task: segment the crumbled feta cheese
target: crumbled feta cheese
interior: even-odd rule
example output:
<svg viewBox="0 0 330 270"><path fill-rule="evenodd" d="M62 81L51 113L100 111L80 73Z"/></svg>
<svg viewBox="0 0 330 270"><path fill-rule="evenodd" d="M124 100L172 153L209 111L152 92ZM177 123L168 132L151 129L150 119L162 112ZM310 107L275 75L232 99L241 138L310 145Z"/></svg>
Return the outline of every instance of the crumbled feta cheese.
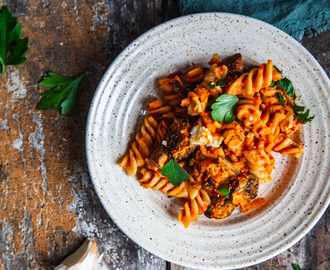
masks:
<svg viewBox="0 0 330 270"><path fill-rule="evenodd" d="M190 144L197 145L203 145L215 147L219 147L223 139L223 137L221 136L212 135L212 133L206 128L198 125L193 127L190 133L191 136L189 142L190 140Z"/></svg>

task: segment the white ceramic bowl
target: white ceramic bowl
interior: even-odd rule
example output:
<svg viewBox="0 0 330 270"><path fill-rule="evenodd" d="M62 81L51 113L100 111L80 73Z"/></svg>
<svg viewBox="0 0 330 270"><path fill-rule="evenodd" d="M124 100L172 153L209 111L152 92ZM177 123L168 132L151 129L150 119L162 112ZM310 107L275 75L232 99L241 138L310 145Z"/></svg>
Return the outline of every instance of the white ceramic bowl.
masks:
<svg viewBox="0 0 330 270"><path fill-rule="evenodd" d="M112 219L128 237L153 254L171 262L188 267L206 269L235 269L259 263L280 253L301 239L317 222L328 206L330 198L329 163L330 153L329 134L329 97L330 83L328 77L315 59L295 40L280 30L264 22L243 16L219 13L206 13L182 17L167 22L152 29L130 44L116 59L108 69L98 87L91 105L87 126L86 145L89 169L95 188L104 207ZM275 65L283 70L285 76L291 79L299 97L299 104L311 109L311 114L316 116L314 120L302 127L295 138L305 147L305 151L298 159L288 156L275 155L276 165L272 182L261 186L259 197L267 198L267 205L243 215L237 210L229 217L223 220L211 220L202 215L186 229L176 219L181 206L178 199L168 197L161 192L143 188L136 178L131 178L118 164L129 149L136 133L140 130L148 103L154 97L160 97L157 80L177 70L185 71L191 67L191 62L205 66L215 52L223 58L238 52L242 54L246 63L262 64L271 58Z"/></svg>

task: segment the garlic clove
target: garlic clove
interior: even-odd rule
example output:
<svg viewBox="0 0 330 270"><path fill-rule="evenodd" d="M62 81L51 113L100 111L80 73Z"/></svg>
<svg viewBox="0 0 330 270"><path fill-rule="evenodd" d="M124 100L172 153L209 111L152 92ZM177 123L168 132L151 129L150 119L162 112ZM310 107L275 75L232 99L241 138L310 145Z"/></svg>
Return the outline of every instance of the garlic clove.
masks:
<svg viewBox="0 0 330 270"><path fill-rule="evenodd" d="M86 240L82 246L76 251L64 260L59 266L54 269L57 270L92 270L94 267L97 261L98 257L97 246L95 241L90 240Z"/></svg>

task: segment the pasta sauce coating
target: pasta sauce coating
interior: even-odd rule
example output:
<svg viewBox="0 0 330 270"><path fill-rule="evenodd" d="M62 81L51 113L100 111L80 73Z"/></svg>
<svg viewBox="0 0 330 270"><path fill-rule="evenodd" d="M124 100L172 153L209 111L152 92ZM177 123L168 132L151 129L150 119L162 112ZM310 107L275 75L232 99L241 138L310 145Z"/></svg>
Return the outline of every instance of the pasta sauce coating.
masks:
<svg viewBox="0 0 330 270"><path fill-rule="evenodd" d="M210 69L195 66L184 74L179 71L159 80L159 89L163 95L163 99L152 100L146 110L149 114L127 154L119 165L125 169L130 176L137 176L143 187L161 191L168 196L179 198L183 208L178 215L178 220L186 228L202 214L210 218L220 219L228 217L237 207L244 213L264 205L268 202L263 198L257 198L259 185L272 181L271 174L275 167L275 160L271 152L276 152L283 155L290 154L297 158L303 151L303 147L289 138L303 124L296 115L293 109L294 103L283 89L276 86L282 78L280 71L274 66L272 59L250 70L244 66L241 55L237 54L221 62L219 55L215 54L210 61ZM211 108L218 98L225 94L239 98L234 109L234 119L231 123L215 121L211 113ZM162 175L162 166L173 158L190 176L178 185L174 185L166 175Z"/></svg>

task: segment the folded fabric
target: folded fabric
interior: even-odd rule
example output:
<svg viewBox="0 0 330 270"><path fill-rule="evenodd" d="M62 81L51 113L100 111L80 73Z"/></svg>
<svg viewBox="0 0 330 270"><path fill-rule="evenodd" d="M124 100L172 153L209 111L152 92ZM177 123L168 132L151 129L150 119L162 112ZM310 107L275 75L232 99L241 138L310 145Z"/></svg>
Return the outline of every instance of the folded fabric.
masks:
<svg viewBox="0 0 330 270"><path fill-rule="evenodd" d="M208 12L220 12L240 14L252 17L269 23L284 31L299 41L303 38L305 32L309 37L313 35L313 30L319 33L329 28L330 28L330 0L247 0L179 0L180 11L183 15L195 13Z"/></svg>

